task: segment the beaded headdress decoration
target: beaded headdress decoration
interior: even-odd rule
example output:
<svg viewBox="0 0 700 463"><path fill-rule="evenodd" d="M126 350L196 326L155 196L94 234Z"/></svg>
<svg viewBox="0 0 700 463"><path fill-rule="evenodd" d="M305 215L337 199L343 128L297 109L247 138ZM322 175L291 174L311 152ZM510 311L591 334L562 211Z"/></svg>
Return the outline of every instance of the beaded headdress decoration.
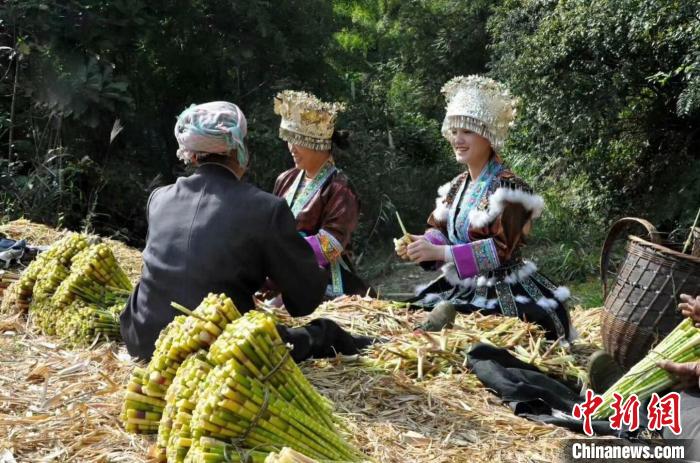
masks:
<svg viewBox="0 0 700 463"><path fill-rule="evenodd" d="M288 142L316 150L327 150L332 148L332 137L336 120L339 113L345 109L344 105L340 103L329 103L323 102L313 95L303 92L287 90L277 94L274 101L274 112L282 117L279 132L279 137Z"/></svg>
<svg viewBox="0 0 700 463"><path fill-rule="evenodd" d="M442 127L442 133L445 138L451 139L451 129L460 128L470 130L488 139L496 152L500 151L503 146L509 129L512 124L516 114L517 99L512 96L506 87L493 79L477 75L459 76L452 79L443 86L442 91L446 99L446 114Z"/></svg>

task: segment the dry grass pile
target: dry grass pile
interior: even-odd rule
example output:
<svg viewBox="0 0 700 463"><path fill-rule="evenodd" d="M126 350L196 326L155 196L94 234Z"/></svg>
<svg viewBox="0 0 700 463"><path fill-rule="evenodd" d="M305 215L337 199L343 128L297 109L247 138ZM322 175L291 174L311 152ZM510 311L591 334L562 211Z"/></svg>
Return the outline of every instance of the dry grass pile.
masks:
<svg viewBox="0 0 700 463"><path fill-rule="evenodd" d="M580 334L569 350L545 340L537 327L512 319L459 314L455 329L444 333L416 336L411 330L425 314L409 311L398 304L362 298L343 298L321 306L311 317L329 317L353 332L389 338L389 342L374 347L365 358L340 358L305 362L301 368L312 384L336 404L336 413L343 420L353 443L376 462L546 462L559 460L561 439L578 437L563 429L536 423L517 417L464 368L463 351L475 342L484 341L507 347L522 359L548 369L552 374L571 379L579 377L588 355L598 347L600 309L572 310L572 319ZM134 436L125 432L119 418L126 383L135 364L126 355L123 347L111 343L80 350L67 350L53 338L33 335L18 316L0 317L0 455L21 462L63 461L70 462L147 462L148 449L155 443L155 437ZM30 227L33 234L18 230L21 235L35 242L50 242L58 236L38 227ZM128 250L123 255L138 256L138 251ZM0 231L11 236L6 224ZM306 321L285 319L296 324Z"/></svg>

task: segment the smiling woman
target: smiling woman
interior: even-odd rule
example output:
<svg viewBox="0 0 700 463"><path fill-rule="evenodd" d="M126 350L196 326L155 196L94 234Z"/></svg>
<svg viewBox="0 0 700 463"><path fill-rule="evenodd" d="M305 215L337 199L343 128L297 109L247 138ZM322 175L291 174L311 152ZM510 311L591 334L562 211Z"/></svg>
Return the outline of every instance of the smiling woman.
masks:
<svg viewBox="0 0 700 463"><path fill-rule="evenodd" d="M532 191L529 186L504 166L499 154L515 115L515 101L500 83L480 76L455 77L442 88L447 100L447 112L441 131L451 144L457 162L466 167L465 171L439 189L436 207L428 219L429 228L424 235L408 235L397 242L397 253L404 259L418 263L427 268L441 268L443 275L420 290L412 303L429 311L440 303L440 309L430 316L423 327L430 330L439 330L452 319L450 312L480 312L519 317L542 325L550 338L571 339L573 334L564 301L569 297L569 289L556 285L538 272L534 263L521 258L520 249L534 219L540 215L544 206L543 199Z"/></svg>
<svg viewBox="0 0 700 463"><path fill-rule="evenodd" d="M279 132L280 137L287 142L287 146L296 167L282 173L277 179L273 193L286 199L296 220L297 229L314 251L318 264L330 273L330 283L325 294L330 298L344 294L366 294L369 288L355 272L350 249L351 237L358 224L360 204L354 189L346 175L336 167L332 153L334 147L343 148L347 146L347 133L337 131L334 126L338 114L345 107L338 103L324 103L314 96L303 92L287 91L277 94L274 111L282 117Z"/></svg>

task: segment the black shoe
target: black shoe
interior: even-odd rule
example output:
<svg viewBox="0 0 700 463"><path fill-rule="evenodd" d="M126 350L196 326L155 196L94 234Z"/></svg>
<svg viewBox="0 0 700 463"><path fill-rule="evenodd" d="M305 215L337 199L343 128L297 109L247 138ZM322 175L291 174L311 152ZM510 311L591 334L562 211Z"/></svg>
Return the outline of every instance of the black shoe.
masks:
<svg viewBox="0 0 700 463"><path fill-rule="evenodd" d="M615 361L612 356L603 350L597 351L589 358L587 368L590 388L597 393L603 393L609 389L619 378L623 376L624 371Z"/></svg>
<svg viewBox="0 0 700 463"><path fill-rule="evenodd" d="M444 328L451 328L454 326L454 322L456 318L456 310L454 304L444 301L442 301L436 305L430 313L425 321L416 328L419 329L430 332L436 332L440 331Z"/></svg>

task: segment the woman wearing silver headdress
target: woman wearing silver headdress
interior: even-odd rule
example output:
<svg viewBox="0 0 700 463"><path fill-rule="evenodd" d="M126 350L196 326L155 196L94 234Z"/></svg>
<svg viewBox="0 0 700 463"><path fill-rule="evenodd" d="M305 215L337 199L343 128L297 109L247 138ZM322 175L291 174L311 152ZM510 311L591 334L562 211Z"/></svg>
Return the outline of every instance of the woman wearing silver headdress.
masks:
<svg viewBox="0 0 700 463"><path fill-rule="evenodd" d="M285 199L292 210L299 231L313 250L319 265L330 273L330 283L326 292L327 297L335 297L345 294L355 294L366 295L368 287L355 271L350 247L352 234L358 225L360 206L358 198L347 176L336 167L332 151L334 147L345 148L347 133L335 131L335 123L338 115L344 108L342 104L324 102L309 93L288 90L279 93L275 99L275 111L281 118L279 137L286 142L295 166L279 175L272 193Z"/></svg>
<svg viewBox="0 0 700 463"><path fill-rule="evenodd" d="M544 205L543 199L534 193L528 185L505 167L499 155L515 115L515 100L501 84L489 78L473 75L451 79L442 89L447 101L447 110L441 132L452 146L457 162L465 166L466 170L439 189L435 209L427 220L430 227L423 235L409 235L396 242L398 256L430 268L441 268L442 276L422 289L412 303L429 310L440 305L424 326L428 329L439 329L453 319L454 310L467 313L475 311L519 317L539 324L546 329L548 337L570 339L573 335L565 302L569 295L569 289L557 285L538 272L534 262L521 259L520 250L535 218L541 215Z"/></svg>

